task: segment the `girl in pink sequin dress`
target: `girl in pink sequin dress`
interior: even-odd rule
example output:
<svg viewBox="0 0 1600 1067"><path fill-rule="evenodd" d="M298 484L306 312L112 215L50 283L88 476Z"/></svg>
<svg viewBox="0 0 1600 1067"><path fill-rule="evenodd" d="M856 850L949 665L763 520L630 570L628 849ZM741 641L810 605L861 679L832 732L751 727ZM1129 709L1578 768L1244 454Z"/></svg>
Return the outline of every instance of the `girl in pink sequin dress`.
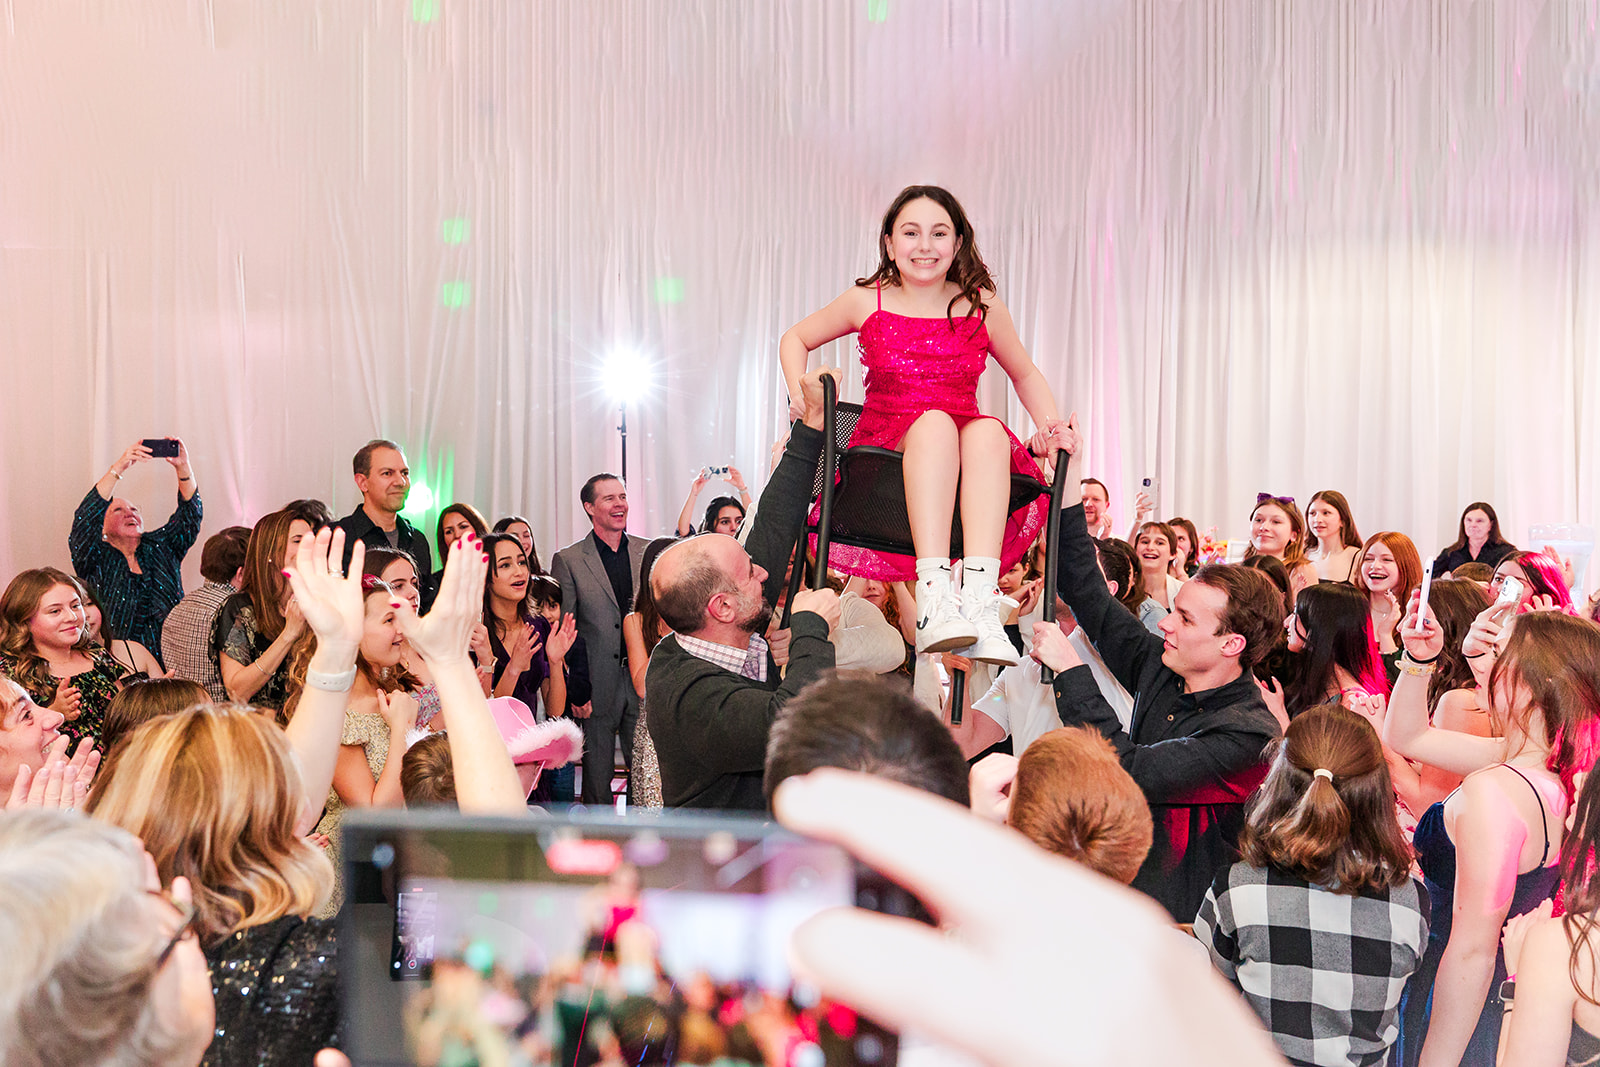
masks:
<svg viewBox="0 0 1600 1067"><path fill-rule="evenodd" d="M784 333L779 349L793 409L798 410L802 377L811 351L846 334L857 333L865 374L864 410L849 443L901 449L915 559L846 546L832 547L829 564L844 572L883 581L916 580L918 652L961 651L970 658L1001 665L1019 662L999 617L997 577L1024 555L1046 525L1047 497L1008 514L1011 472L1043 477L1031 454L1000 420L981 414L976 403L977 382L991 354L1011 379L1019 397L1039 430L1029 444L1042 455L1064 424L1044 377L1033 364L979 254L966 215L951 193L931 185L903 189L883 217L879 268L827 306ZM965 554L959 595L953 587L950 551L951 516L959 504Z"/></svg>

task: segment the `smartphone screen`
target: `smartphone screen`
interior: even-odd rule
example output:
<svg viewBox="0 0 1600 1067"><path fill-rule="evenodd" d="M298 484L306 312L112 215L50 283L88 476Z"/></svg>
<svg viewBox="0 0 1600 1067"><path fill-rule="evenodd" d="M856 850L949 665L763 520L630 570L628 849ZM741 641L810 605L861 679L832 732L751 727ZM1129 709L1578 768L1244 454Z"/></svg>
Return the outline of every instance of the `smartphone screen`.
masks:
<svg viewBox="0 0 1600 1067"><path fill-rule="evenodd" d="M581 1063L710 1063L720 1057L750 1064L887 1067L897 1061L898 1039L846 1007L820 998L791 978L786 959L796 926L824 909L858 903L901 914L915 914L915 901L834 846L808 841L754 820L693 818L640 821L584 813L536 820L468 819L411 812L404 827L393 816L365 815L345 826L350 896L343 914L341 973L350 1052L356 1065L437 1063L439 1034L452 1034L463 1062L551 1065Z"/></svg>

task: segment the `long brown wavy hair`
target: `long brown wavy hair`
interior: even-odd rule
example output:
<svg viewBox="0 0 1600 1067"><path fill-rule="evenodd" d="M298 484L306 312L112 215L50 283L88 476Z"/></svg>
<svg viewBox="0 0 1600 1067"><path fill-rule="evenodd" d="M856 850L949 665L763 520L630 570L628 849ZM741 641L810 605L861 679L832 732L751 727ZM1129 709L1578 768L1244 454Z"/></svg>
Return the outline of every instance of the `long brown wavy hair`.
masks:
<svg viewBox="0 0 1600 1067"><path fill-rule="evenodd" d="M901 274L889 254L887 242L903 209L914 200L926 198L939 205L950 216L959 244L946 278L959 287L960 293L947 305L947 317L954 330L954 308L964 299L969 305L969 316L975 313L981 322L986 320L987 308L983 301L984 292L994 293L995 286L990 272L979 253L971 225L961 205L951 193L940 187L928 185L912 185L902 190L890 205L883 218L878 241L880 260L873 274L855 280L856 285L865 287L883 284L901 286Z"/></svg>
<svg viewBox="0 0 1600 1067"><path fill-rule="evenodd" d="M1434 613L1444 640L1437 667L1429 682L1428 705L1431 714L1444 694L1453 690L1477 688L1470 664L1462 650L1462 642L1476 617L1492 603L1489 596L1477 582L1453 578L1433 581L1430 590L1429 607Z"/></svg>
<svg viewBox="0 0 1600 1067"><path fill-rule="evenodd" d="M35 649L29 624L45 594L60 584L72 589L83 599L86 591L72 575L52 566L22 571L9 583L0 599L0 655L14 664L7 674L27 690L36 703L46 706L55 699L59 681L50 671L49 662ZM87 653L90 647L87 624L73 650Z"/></svg>
<svg viewBox="0 0 1600 1067"><path fill-rule="evenodd" d="M258 521L252 530L247 545L240 595L248 598L256 631L269 640L275 640L283 630L285 623L283 609L288 583L283 573L288 561L284 558L291 527L295 521L306 521L303 515L293 510L286 509L268 514Z"/></svg>
<svg viewBox="0 0 1600 1067"><path fill-rule="evenodd" d="M1593 934L1600 919L1600 871L1595 862L1596 850L1600 848L1600 774L1591 773L1587 777L1576 801L1571 832L1564 838L1561 857L1562 892L1566 913L1561 920L1571 948L1569 976L1575 989L1582 998L1592 1004L1600 1005L1600 991L1580 984L1584 952L1594 952Z"/></svg>
<svg viewBox="0 0 1600 1067"><path fill-rule="evenodd" d="M1492 669L1487 688L1492 703L1508 704L1517 682L1526 687L1529 700L1520 708L1513 707L1503 724L1505 736L1514 744L1514 734L1532 737L1532 713L1536 708L1542 716L1541 739L1548 745L1547 769L1559 778L1569 799L1575 794L1575 775L1592 767L1600 753L1600 629L1587 620L1557 612L1543 611L1518 615L1505 648ZM1503 702L1494 700L1501 687L1507 695Z"/></svg>
<svg viewBox="0 0 1600 1067"><path fill-rule="evenodd" d="M1274 867L1335 892L1349 894L1401 886L1411 877L1412 852L1396 819L1392 784L1379 738L1367 719L1336 702L1309 708L1291 722L1283 738L1275 743L1271 771L1253 798L1239 844L1242 860L1255 867ZM1321 768L1333 777L1315 774Z"/></svg>

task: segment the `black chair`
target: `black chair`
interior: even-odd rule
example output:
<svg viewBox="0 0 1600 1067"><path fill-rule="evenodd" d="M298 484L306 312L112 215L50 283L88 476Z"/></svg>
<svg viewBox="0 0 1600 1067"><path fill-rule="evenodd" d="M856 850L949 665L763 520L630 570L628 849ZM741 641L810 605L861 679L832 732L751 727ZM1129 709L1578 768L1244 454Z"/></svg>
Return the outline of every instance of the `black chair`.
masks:
<svg viewBox="0 0 1600 1067"><path fill-rule="evenodd" d="M787 595L791 604L803 578L805 551L811 535L817 536L817 564L811 580L813 589L824 588L830 545L835 542L887 553L914 555L904 494L902 452L870 446L847 446L863 408L859 405L838 402L833 377L824 377L824 450L814 482L814 497L819 501L817 522L802 527ZM1058 527L1066 464L1057 462L1050 486L1022 474L1012 473L1008 514L1045 495L1051 499L1047 524L1044 620L1055 621ZM951 679L952 723L961 724L966 672L957 672ZM952 518L951 551L953 559L964 555L959 509ZM1047 684L1054 677L1047 667L1041 673ZM789 611L786 605L784 620L787 625Z"/></svg>

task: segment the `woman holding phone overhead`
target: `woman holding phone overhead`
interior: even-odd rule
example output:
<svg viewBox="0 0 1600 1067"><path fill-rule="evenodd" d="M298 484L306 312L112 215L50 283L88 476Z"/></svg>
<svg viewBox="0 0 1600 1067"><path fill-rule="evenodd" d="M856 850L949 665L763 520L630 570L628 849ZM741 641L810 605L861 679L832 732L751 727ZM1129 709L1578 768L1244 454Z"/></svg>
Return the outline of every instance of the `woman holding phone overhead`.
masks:
<svg viewBox="0 0 1600 1067"><path fill-rule="evenodd" d="M198 534L204 510L185 446L177 437L136 441L117 459L86 495L75 512L68 540L75 573L95 589L103 605L108 629L157 653L161 647L161 627L166 616L183 596L181 565ZM158 455L172 466L177 476L177 506L163 526L146 532L140 509L127 499L113 495L129 469Z"/></svg>

